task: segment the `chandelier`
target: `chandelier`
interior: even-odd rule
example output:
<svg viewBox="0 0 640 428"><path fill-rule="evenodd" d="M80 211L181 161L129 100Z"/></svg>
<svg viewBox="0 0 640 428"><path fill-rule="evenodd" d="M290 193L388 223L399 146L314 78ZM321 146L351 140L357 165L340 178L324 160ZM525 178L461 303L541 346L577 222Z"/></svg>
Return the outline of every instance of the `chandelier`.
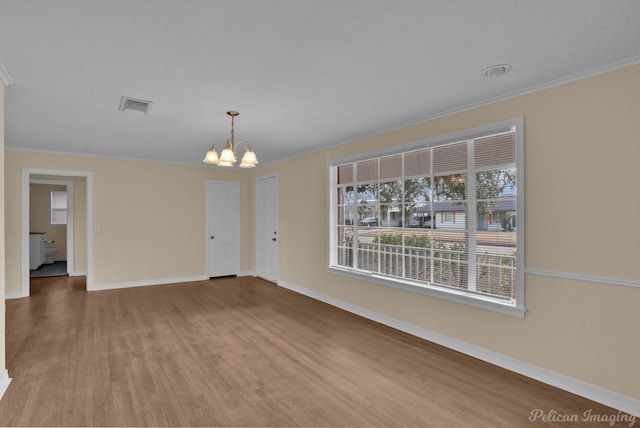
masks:
<svg viewBox="0 0 640 428"><path fill-rule="evenodd" d="M227 115L231 116L231 137L225 141L223 140L215 140L203 160L204 163L228 167L233 167L237 161L236 152L237 148L241 145L245 147L245 153L239 166L242 168L250 168L254 167L259 163L250 145L247 141L234 141L234 118L240 114L236 111L228 111ZM219 157L214 145L219 142L224 143L225 145Z"/></svg>

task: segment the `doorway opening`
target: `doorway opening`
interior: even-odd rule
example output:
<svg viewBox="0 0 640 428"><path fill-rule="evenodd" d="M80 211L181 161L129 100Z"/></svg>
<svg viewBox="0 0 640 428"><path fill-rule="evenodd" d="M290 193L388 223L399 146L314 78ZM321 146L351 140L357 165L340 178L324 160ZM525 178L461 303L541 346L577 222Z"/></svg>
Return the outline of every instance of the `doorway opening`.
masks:
<svg viewBox="0 0 640 428"><path fill-rule="evenodd" d="M40 248L35 248L36 252L40 251L41 255L35 255L35 262L43 265L47 262L52 265L64 258L66 259L66 271L71 276L86 276L86 289L90 291L92 284L92 193L92 172L24 168L22 172L21 193L21 289L18 297L29 297L31 273L33 263L31 239L40 241ZM32 202L32 190L35 192L43 190L37 187L42 185L47 187L48 201ZM58 205L56 201L51 202L51 197L61 201L61 194L51 194L53 188L57 190L66 189L66 213L61 212L63 205ZM42 216L48 220L36 219L31 215L33 210L46 212ZM60 222L64 214L67 223L63 232ZM34 213L36 217L43 213ZM33 238L33 234L41 235Z"/></svg>
<svg viewBox="0 0 640 428"><path fill-rule="evenodd" d="M75 274L74 237L74 180L54 180L46 178L30 178L29 241L29 260L30 278L68 275L70 271Z"/></svg>

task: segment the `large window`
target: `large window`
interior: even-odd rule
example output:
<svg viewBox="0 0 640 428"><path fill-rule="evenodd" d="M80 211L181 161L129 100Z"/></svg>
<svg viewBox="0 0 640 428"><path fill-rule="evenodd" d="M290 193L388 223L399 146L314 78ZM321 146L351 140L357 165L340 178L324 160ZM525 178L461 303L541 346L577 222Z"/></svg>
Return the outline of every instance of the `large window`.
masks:
<svg viewBox="0 0 640 428"><path fill-rule="evenodd" d="M518 119L411 144L393 152L368 154L354 158L338 160L330 164L331 218L329 242L329 268L336 272L368 279L384 284L445 298L520 316L524 314L523 259L523 234L516 221L518 215L522 221L522 120Z"/></svg>

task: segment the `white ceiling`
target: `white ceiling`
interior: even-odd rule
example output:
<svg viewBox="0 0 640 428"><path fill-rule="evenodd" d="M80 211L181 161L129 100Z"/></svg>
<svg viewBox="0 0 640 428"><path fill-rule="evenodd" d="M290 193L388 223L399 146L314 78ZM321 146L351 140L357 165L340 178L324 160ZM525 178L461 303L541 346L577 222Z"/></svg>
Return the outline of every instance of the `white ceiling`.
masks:
<svg viewBox="0 0 640 428"><path fill-rule="evenodd" d="M229 138L230 118L224 113L232 108L241 112L235 123L236 139L248 139L264 164L451 112L640 61L640 0L135 0L0 0L0 62L13 82L5 91L5 146L16 148L200 164L212 140ZM121 95L154 101L150 114L118 110ZM487 78L481 72L486 66L508 62L513 71L500 77Z"/></svg>

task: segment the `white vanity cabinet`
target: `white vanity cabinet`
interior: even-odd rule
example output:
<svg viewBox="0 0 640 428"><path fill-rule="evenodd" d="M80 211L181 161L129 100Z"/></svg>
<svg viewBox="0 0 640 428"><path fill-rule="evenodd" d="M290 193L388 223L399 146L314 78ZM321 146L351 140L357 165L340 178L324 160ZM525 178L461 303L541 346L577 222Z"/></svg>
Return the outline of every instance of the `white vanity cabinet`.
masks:
<svg viewBox="0 0 640 428"><path fill-rule="evenodd" d="M41 266L44 262L46 258L46 249L47 245L46 238L46 233L30 233L30 244L29 248L30 256L30 270L34 270Z"/></svg>

